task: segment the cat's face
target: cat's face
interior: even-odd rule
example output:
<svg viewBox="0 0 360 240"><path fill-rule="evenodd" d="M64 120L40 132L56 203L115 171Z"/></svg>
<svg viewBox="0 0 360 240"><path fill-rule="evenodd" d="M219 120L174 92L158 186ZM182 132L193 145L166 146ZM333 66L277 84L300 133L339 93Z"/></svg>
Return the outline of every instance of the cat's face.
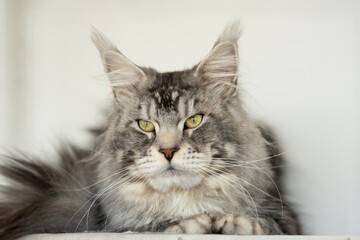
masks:
<svg viewBox="0 0 360 240"><path fill-rule="evenodd" d="M204 179L224 170L227 160L236 158L241 147L239 132L241 121L238 109L234 112L234 108L240 108L240 101L237 95L237 81L238 63L237 46L233 36L226 36L226 31L205 59L192 69L178 72L159 73L152 69L140 68L123 56L114 46L98 33L94 34L94 41L101 53L108 76L113 86L115 101L114 110L107 134L105 146L110 150L113 156L112 163L113 171L124 172L129 176L130 180L147 183L154 189L160 191L166 191L171 188L188 189L200 184Z"/></svg>
<svg viewBox="0 0 360 240"><path fill-rule="evenodd" d="M206 92L207 88L200 85L194 76L194 70L189 70L185 72L163 73L157 73L147 78L147 82L138 93L132 95L131 104L126 106L120 105L122 114L118 116L119 120L114 125L115 131L111 133L112 141L110 146L115 153L118 162L121 167L129 169L129 175L140 177L155 189L161 191L165 191L170 187L190 188L200 183L206 176L214 174L220 169L223 160L218 158L229 158L234 157L235 148L239 145L238 138L233 134L237 132L236 127L238 122L226 108L229 103L227 98L219 100L217 96Z"/></svg>

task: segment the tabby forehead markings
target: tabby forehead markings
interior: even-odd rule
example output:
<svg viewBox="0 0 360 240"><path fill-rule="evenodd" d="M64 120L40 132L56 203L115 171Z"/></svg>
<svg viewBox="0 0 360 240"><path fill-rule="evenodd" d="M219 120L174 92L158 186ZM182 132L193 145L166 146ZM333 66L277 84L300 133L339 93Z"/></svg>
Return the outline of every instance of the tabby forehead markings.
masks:
<svg viewBox="0 0 360 240"><path fill-rule="evenodd" d="M185 118L186 114L186 110L185 99L186 98L180 97L177 98L178 114L179 114L181 118Z"/></svg>
<svg viewBox="0 0 360 240"><path fill-rule="evenodd" d="M177 91L173 91L171 94L172 99L174 102L178 99L179 93Z"/></svg>
<svg viewBox="0 0 360 240"><path fill-rule="evenodd" d="M150 119L154 119L157 115L157 109L155 101L155 99L151 99L150 104L148 107L149 109L149 117Z"/></svg>
<svg viewBox="0 0 360 240"><path fill-rule="evenodd" d="M177 91L174 92L169 89L168 90L162 89L161 90L154 92L153 96L152 97L155 101L157 107L169 110L177 110L177 103L178 95L179 95Z"/></svg>
<svg viewBox="0 0 360 240"><path fill-rule="evenodd" d="M188 116L193 115L197 114L196 113L194 106L194 99L192 98L188 100L187 105L187 110L186 115Z"/></svg>
<svg viewBox="0 0 360 240"><path fill-rule="evenodd" d="M140 105L140 118L146 120L148 120L150 117L150 110L149 112L150 108L144 103Z"/></svg>

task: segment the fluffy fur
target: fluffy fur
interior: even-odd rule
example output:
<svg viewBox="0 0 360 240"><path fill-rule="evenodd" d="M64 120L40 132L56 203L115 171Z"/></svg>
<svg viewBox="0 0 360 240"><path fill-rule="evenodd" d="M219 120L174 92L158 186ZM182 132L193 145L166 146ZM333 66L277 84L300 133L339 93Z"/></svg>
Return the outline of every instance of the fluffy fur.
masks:
<svg viewBox="0 0 360 240"><path fill-rule="evenodd" d="M0 172L9 182L1 187L0 214L0 239L11 239L28 233L94 231L158 231L192 233L253 234L300 234L300 227L294 213L281 197L279 163L281 159L281 153L270 132L256 123L245 111L238 89L238 57L237 42L241 32L237 24L227 26L208 55L195 67L184 71L160 73L153 69L139 67L126 58L115 46L94 28L92 38L99 51L114 92L114 100L107 124L95 133L95 152L87 152L74 147L68 147L60 151L59 165L53 167L22 156L2 156ZM198 127L189 130L184 124L186 119L200 113L204 118ZM151 121L155 127L155 132L143 132L137 124L140 119ZM170 162L160 151L160 149L177 149Z"/></svg>

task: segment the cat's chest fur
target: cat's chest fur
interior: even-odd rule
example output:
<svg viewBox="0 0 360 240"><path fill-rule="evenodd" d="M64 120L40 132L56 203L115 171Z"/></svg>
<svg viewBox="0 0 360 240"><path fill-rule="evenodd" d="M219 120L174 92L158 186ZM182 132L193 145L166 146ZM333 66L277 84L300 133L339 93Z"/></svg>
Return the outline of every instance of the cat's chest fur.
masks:
<svg viewBox="0 0 360 240"><path fill-rule="evenodd" d="M149 230L163 222L174 222L192 216L206 212L212 215L222 215L228 213L241 211L241 207L234 191L231 186L220 183L216 184L206 181L205 185L212 184L211 188L202 186L190 189L175 189L164 192L154 191L150 189L144 183L131 183L121 187L118 192L115 192L103 200L103 207L108 219L107 227L111 229L128 229ZM148 226L148 229L143 229L144 226Z"/></svg>

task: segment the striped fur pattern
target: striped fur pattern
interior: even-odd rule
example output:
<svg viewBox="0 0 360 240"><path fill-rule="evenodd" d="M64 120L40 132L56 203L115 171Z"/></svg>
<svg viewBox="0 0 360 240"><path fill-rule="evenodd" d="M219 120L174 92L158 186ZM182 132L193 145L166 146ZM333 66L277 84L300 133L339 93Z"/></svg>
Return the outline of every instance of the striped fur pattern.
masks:
<svg viewBox="0 0 360 240"><path fill-rule="evenodd" d="M0 201L0 239L11 239L25 234L46 232L111 231L161 231L181 233L258 234L300 234L300 228L296 215L281 197L281 183L279 167L281 154L270 131L256 123L247 113L243 105L238 87L238 56L237 41L241 32L237 24L227 26L208 55L198 65L184 71L160 73L153 69L140 67L130 61L108 40L94 28L92 38L99 51L114 93L114 100L106 125L95 131L94 151L83 151L71 146L61 150L57 166L51 166L23 156L10 157L2 156L0 174L8 180L8 184L0 187L2 197ZM203 117L202 121L195 129L184 126L186 119L197 114ZM152 122L155 128L154 132L145 132L137 125L140 119ZM161 149L177 149L170 161L161 153Z"/></svg>

